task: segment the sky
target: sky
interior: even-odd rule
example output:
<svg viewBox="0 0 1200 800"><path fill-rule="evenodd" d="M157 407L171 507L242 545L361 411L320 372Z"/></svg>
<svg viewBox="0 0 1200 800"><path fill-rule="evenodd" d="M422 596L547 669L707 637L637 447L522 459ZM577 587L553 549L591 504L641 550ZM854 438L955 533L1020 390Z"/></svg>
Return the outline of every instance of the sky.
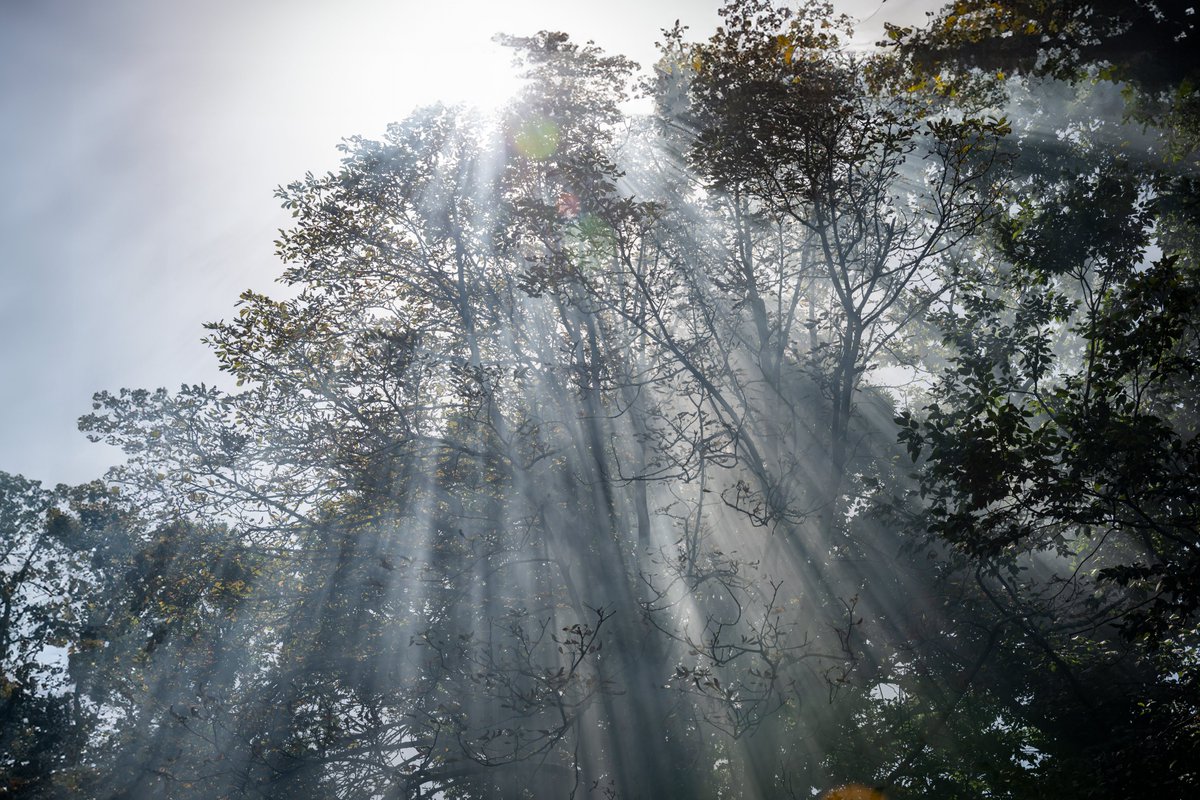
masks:
<svg viewBox="0 0 1200 800"><path fill-rule="evenodd" d="M517 0L513 2L384 0L245 2L241 0L104 0L1 0L0 5L0 238L0 469L52 484L91 481L122 458L118 450L88 442L75 425L96 391L206 383L227 386L202 340L202 323L231 316L238 294L246 289L270 292L281 267L273 252L278 230L289 222L272 193L277 185L337 166L337 142L352 135L376 136L419 105L441 100L488 105L515 89L504 50L490 41L493 34L561 30L649 66L660 31L679 18L700 39L717 25L717 0ZM864 45L879 38L884 20L911 25L938 4L929 0L842 0L837 6L861 21L858 39Z"/></svg>

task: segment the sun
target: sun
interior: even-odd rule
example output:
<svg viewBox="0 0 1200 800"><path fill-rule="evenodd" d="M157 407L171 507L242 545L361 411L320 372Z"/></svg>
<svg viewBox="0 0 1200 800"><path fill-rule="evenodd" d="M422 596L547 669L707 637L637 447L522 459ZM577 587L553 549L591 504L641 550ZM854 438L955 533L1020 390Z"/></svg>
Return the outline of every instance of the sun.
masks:
<svg viewBox="0 0 1200 800"><path fill-rule="evenodd" d="M443 102L464 104L486 112L495 111L502 107L518 93L524 83L512 61L512 51L495 42L490 40L473 47L467 52L455 50L439 53L436 58L431 58L428 80L432 88L436 88L436 94Z"/></svg>
<svg viewBox="0 0 1200 800"><path fill-rule="evenodd" d="M237 56L240 69L226 70L217 89L238 91L238 81L246 85L247 106L253 106L253 114L238 114L239 118L263 116L302 120L308 131L336 140L350 131L378 131L419 107L436 104L467 105L489 113L505 105L520 90L521 82L512 52L492 39L512 21L471 3L460 6L357 0L346 5L305 4L287 16L264 15L239 26L214 47Z"/></svg>

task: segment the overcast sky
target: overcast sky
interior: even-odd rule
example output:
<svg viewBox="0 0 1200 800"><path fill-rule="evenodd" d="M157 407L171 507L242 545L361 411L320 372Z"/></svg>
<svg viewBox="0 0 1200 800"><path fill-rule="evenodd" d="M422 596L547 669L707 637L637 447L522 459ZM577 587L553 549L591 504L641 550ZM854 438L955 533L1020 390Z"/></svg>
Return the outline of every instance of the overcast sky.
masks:
<svg viewBox="0 0 1200 800"><path fill-rule="evenodd" d="M698 0L525 0L520 2L368 0L286 2L115 0L2 0L0 12L0 266L0 469L53 484L98 478L121 454L87 441L75 426L95 390L222 382L201 339L202 323L228 316L239 293L248 288L269 291L279 268L272 251L278 228L288 222L271 193L278 184L337 165L337 141L355 134L375 136L414 107L438 99L484 103L510 90L506 54L489 40L496 31L524 35L542 29L562 30L649 65L660 29L680 19L702 37L715 26L717 2ZM840 6L862 19L862 41L877 39L883 21L919 20L929 0L845 0Z"/></svg>

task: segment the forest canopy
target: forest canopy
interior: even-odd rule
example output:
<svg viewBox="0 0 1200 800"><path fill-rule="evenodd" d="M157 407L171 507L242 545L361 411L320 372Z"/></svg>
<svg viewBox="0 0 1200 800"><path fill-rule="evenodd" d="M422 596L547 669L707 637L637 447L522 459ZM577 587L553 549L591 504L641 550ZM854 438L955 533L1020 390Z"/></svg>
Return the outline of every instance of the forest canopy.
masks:
<svg viewBox="0 0 1200 800"><path fill-rule="evenodd" d="M280 297L244 292L230 317L207 325L205 342L238 387L100 391L79 426L89 437L121 446L128 459L92 484L51 488L0 472L0 793L28 798L878 798L1183 797L1200 790L1200 308L1198 131L1194 9L1178 2L956 2L867 51L851 48L851 22L828 5L733 0L714 32L666 29L648 70L557 32L502 37L526 77L520 94L493 116L462 107L423 107L375 138L345 139L340 167L278 188L292 225L279 233Z"/></svg>

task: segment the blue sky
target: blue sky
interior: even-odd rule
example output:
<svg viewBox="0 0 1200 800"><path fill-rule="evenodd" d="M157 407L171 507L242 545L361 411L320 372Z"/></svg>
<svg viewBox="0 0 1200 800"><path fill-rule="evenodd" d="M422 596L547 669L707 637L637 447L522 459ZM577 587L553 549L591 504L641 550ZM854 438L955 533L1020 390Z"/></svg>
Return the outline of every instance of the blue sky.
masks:
<svg viewBox="0 0 1200 800"><path fill-rule="evenodd" d="M89 481L120 458L119 452L86 441L75 425L96 390L223 382L201 340L203 323L229 315L240 290L269 290L279 269L271 243L287 220L271 194L278 184L336 165L338 140L355 134L374 136L417 105L440 98L484 102L504 92L505 55L489 41L493 33L560 29L648 65L659 30L681 18L700 37L715 26L717 3L698 0L596 0L592 2L451 2L363 0L277 2L112 0L5 0L0 12L0 250L0 469L51 483ZM916 21L932 3L915 0L847 0L840 5L862 19L866 41L880 31L883 20Z"/></svg>

